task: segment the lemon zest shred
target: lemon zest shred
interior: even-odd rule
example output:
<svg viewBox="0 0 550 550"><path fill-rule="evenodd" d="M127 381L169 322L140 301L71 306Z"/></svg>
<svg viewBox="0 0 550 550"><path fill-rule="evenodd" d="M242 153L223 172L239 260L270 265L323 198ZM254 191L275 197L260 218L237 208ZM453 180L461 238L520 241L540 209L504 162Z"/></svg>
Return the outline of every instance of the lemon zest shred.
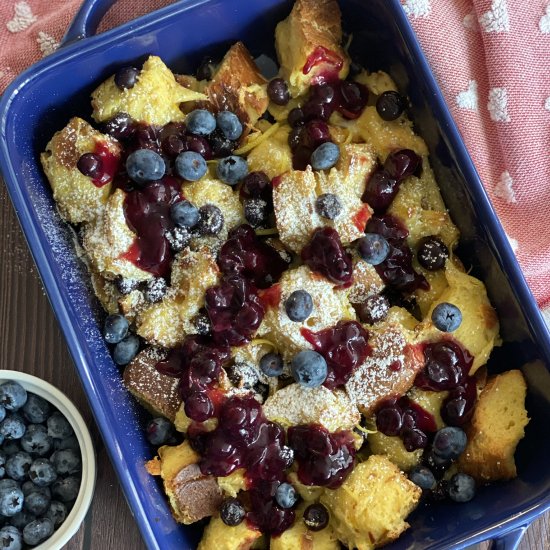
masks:
<svg viewBox="0 0 550 550"><path fill-rule="evenodd" d="M280 127L280 123L276 122L268 129L260 135L248 141L246 144L235 150L233 154L237 155L241 155L249 152L256 147L262 143L277 131Z"/></svg>

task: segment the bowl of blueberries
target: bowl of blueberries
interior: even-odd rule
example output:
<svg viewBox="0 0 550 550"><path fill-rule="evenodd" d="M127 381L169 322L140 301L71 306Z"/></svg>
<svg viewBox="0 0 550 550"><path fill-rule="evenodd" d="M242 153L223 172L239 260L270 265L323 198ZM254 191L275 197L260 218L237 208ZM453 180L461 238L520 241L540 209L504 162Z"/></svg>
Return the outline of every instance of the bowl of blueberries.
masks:
<svg viewBox="0 0 550 550"><path fill-rule="evenodd" d="M27 548L46 549L62 548L77 531L91 504L96 478L95 455L91 437L84 420L72 402L55 387L41 379L18 371L2 370L0 374L0 549L5 550L22 550Z"/></svg>

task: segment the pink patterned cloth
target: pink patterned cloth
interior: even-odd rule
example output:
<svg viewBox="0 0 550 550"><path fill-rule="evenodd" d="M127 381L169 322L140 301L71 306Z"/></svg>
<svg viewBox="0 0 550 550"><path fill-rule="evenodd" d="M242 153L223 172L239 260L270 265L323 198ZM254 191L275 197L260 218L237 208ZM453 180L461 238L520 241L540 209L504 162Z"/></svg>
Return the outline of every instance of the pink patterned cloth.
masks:
<svg viewBox="0 0 550 550"><path fill-rule="evenodd" d="M550 313L550 0L400 0L413 25L488 192L539 305ZM80 4L80 0L1 0L0 8L0 92L22 70L41 57L54 51ZM105 17L99 30L105 30L147 12L169 4L171 0L118 0Z"/></svg>

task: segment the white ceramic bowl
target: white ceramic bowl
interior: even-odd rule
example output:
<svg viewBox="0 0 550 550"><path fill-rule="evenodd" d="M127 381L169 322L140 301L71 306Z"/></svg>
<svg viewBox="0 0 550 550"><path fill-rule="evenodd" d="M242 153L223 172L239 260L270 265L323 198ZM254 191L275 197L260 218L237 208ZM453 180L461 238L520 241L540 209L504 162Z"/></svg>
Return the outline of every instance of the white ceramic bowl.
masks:
<svg viewBox="0 0 550 550"><path fill-rule="evenodd" d="M73 403L58 389L44 380L28 374L11 370L0 370L0 383L10 380L18 382L29 392L33 393L47 400L63 414L70 423L78 440L81 452L82 468L81 484L77 498L71 511L61 526L54 532L52 536L43 543L35 548L35 550L54 550L61 549L72 537L78 530L86 515L92 500L96 478L96 459L91 437L89 431L83 418Z"/></svg>

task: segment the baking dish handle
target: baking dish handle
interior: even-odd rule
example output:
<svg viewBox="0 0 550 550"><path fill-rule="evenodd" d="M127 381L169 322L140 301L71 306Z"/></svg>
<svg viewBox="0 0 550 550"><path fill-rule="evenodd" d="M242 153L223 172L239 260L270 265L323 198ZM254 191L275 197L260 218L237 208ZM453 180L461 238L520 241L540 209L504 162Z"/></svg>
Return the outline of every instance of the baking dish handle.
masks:
<svg viewBox="0 0 550 550"><path fill-rule="evenodd" d="M516 528L509 531L501 536L495 538L491 540L490 550L517 550L522 538L526 531L529 525L528 524Z"/></svg>
<svg viewBox="0 0 550 550"><path fill-rule="evenodd" d="M109 8L113 5L116 0L84 0L79 10L70 24L68 29L61 42L61 47L82 39L92 36L96 31L101 20Z"/></svg>

